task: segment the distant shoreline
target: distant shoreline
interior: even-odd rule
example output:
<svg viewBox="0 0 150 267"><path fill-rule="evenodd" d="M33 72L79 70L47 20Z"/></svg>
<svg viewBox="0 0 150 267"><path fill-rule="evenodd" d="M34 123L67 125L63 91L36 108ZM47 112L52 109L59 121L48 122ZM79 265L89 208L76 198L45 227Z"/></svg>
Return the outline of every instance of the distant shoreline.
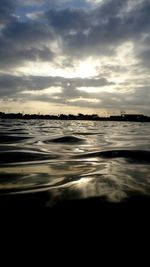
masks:
<svg viewBox="0 0 150 267"><path fill-rule="evenodd" d="M70 114L69 115L61 114L57 116L58 115L47 115L31 114L13 113L8 113L0 112L0 118L3 119L18 119L29 120L33 119L42 120L75 120L102 121L122 121L141 122L150 122L150 117L142 114L129 114L115 115L111 115L108 117L100 117L96 114L89 115L85 115L80 113L78 115L74 115Z"/></svg>

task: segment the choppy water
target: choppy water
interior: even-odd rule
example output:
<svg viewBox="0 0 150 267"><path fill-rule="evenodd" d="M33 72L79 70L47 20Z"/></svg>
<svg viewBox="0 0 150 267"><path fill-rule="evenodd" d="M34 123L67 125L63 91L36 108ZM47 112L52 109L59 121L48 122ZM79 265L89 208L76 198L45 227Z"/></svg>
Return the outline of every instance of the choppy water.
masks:
<svg viewBox="0 0 150 267"><path fill-rule="evenodd" d="M45 205L49 206L61 199L76 199L103 196L109 201L118 202L123 200L134 194L150 195L150 123L122 122L107 122L85 121L51 121L31 120L27 121L19 120L0 120L0 195L13 194L26 194L44 191L49 192L49 199Z"/></svg>

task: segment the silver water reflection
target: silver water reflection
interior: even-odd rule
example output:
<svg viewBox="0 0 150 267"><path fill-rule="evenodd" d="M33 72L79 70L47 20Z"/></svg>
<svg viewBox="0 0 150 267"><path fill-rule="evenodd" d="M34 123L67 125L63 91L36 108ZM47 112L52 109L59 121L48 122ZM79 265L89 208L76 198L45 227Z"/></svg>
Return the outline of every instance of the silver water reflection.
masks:
<svg viewBox="0 0 150 267"><path fill-rule="evenodd" d="M150 123L122 122L106 122L84 121L51 121L31 120L27 121L19 120L0 120L0 193L24 193L32 191L35 192L39 190L48 190L56 200L62 198L84 198L98 196L104 196L111 201L120 201L134 193L141 194L150 194L150 139L149 135L150 129Z"/></svg>

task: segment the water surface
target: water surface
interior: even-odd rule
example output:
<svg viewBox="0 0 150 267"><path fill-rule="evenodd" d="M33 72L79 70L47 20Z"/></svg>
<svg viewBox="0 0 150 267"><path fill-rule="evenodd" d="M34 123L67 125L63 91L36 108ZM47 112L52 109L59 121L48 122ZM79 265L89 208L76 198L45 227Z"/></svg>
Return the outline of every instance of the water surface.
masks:
<svg viewBox="0 0 150 267"><path fill-rule="evenodd" d="M0 120L0 196L11 195L11 196L41 192L47 192L49 198L45 201L44 205L51 206L59 200L76 199L83 199L93 197L104 197L107 201L116 202L121 202L133 195L150 195L150 123L129 122L81 121L28 120Z"/></svg>

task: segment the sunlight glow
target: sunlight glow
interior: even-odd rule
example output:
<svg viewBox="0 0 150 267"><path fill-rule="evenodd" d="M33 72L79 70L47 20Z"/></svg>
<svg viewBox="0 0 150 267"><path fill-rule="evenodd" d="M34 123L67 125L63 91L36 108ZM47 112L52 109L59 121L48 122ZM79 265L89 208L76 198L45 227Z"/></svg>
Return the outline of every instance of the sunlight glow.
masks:
<svg viewBox="0 0 150 267"><path fill-rule="evenodd" d="M21 94L25 94L38 95L53 94L57 93L61 93L62 92L62 88L60 87L52 87L48 88L40 90L28 90L21 92Z"/></svg>
<svg viewBox="0 0 150 267"><path fill-rule="evenodd" d="M102 87L78 87L77 90L82 91L88 93L92 93L90 94L94 93L97 94L95 93L109 92L111 93L118 92L118 88L117 90L116 85L111 85L109 86L105 86L104 88Z"/></svg>
<svg viewBox="0 0 150 267"><path fill-rule="evenodd" d="M102 101L100 99L92 98L87 98L79 97L81 98L67 99L67 102L73 103L82 101L94 103L98 103Z"/></svg>
<svg viewBox="0 0 150 267"><path fill-rule="evenodd" d="M91 76L95 76L96 74L95 66L93 65L95 65L93 60L90 58L88 59L83 62L81 61L76 71L76 76L83 78L89 77Z"/></svg>
<svg viewBox="0 0 150 267"><path fill-rule="evenodd" d="M84 61L78 60L80 61L75 61L73 66L69 67L65 66L66 67L62 67L63 62L64 58L58 56L58 58L57 59L59 63L55 62L56 63L50 62L51 63L43 62L29 62L25 65L21 67L21 65L18 70L16 69L17 74L19 75L23 75L44 76L42 77L51 76L60 76L66 78L76 78L74 77L85 78L91 77L97 75L97 68L96 70L97 64L97 60L92 59L91 57L87 59Z"/></svg>

